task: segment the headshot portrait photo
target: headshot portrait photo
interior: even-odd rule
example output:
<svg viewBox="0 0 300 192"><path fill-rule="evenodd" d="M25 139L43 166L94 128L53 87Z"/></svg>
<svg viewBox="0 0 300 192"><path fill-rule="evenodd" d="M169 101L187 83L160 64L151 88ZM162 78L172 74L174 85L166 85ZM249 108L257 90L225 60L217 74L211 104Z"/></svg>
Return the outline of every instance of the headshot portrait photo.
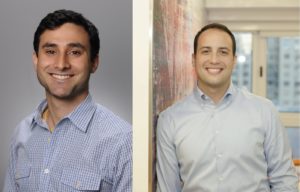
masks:
<svg viewBox="0 0 300 192"><path fill-rule="evenodd" d="M99 62L98 69L90 76L89 91L92 96L93 100L111 111L117 116L126 121L131 125L132 123L132 0L125 0L119 1L115 0L105 1L91 0L87 1L73 0L72 1L66 0L43 1L31 0L26 1L8 0L1 1L0 14L1 33L0 36L0 56L1 60L0 69L0 86L1 90L0 111L0 120L2 124L0 132L0 189L2 190L4 185L5 175L9 161L9 153L11 140L16 127L23 119L34 111L45 97L45 92L43 87L39 84L32 59L34 51L33 47L34 33L40 22L47 14L61 9L72 10L82 14L86 18L94 24L98 30L100 41Z"/></svg>

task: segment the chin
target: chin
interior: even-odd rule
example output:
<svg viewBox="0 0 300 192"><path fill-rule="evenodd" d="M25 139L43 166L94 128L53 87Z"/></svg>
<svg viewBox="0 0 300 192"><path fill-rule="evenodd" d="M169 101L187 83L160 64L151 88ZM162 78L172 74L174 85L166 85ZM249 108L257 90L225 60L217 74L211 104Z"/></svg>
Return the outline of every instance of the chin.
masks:
<svg viewBox="0 0 300 192"><path fill-rule="evenodd" d="M69 94L51 94L52 96L58 99L63 100L70 100L76 96Z"/></svg>
<svg viewBox="0 0 300 192"><path fill-rule="evenodd" d="M51 96L49 97L53 97L55 98L64 100L73 98L73 96L74 98L76 94L72 93L72 91L58 90L47 90L47 95Z"/></svg>
<svg viewBox="0 0 300 192"><path fill-rule="evenodd" d="M62 100L73 100L77 98L84 97L88 94L88 91L86 91L80 90L82 91L77 90L73 90L69 92L59 93L53 93L52 91L51 95L56 98Z"/></svg>

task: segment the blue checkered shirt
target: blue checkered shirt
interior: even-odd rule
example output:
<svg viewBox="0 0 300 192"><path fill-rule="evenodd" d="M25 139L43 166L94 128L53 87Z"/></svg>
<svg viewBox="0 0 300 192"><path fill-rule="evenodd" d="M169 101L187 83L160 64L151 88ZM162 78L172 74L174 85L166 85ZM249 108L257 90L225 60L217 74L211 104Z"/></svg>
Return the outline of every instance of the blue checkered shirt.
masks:
<svg viewBox="0 0 300 192"><path fill-rule="evenodd" d="M10 152L10 160L5 182L4 192L58 192L89 191L112 192L132 192L132 130L130 125L99 104L94 103L90 94L76 109L58 123L53 133L49 132L47 124L42 120L41 115L47 104L46 100L42 102L34 113L29 116L22 121L17 128L12 141Z"/></svg>

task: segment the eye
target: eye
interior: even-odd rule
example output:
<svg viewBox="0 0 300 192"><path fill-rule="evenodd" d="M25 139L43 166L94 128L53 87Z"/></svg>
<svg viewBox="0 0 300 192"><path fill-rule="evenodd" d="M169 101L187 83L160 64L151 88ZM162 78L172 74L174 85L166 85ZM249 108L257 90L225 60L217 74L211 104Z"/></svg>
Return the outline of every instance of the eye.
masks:
<svg viewBox="0 0 300 192"><path fill-rule="evenodd" d="M226 50L222 50L220 51L221 55L228 55L228 51Z"/></svg>
<svg viewBox="0 0 300 192"><path fill-rule="evenodd" d="M56 51L51 49L46 49L45 52L47 55L52 55L56 54Z"/></svg>
<svg viewBox="0 0 300 192"><path fill-rule="evenodd" d="M68 55L79 56L83 53L82 52L81 50L72 50L68 52Z"/></svg>
<svg viewBox="0 0 300 192"><path fill-rule="evenodd" d="M202 49L201 54L203 54L205 55L209 53L209 50L203 50Z"/></svg>

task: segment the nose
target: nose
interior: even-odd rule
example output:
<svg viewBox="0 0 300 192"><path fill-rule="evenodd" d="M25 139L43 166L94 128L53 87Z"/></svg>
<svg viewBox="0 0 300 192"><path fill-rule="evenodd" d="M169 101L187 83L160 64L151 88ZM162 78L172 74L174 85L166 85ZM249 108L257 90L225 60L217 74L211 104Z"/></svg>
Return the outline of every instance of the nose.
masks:
<svg viewBox="0 0 300 192"><path fill-rule="evenodd" d="M60 54L57 60L56 65L55 67L60 70L62 70L70 68L70 66L67 55L63 54Z"/></svg>
<svg viewBox="0 0 300 192"><path fill-rule="evenodd" d="M210 63L213 64L217 64L219 59L217 54L216 53L212 53L210 57Z"/></svg>

